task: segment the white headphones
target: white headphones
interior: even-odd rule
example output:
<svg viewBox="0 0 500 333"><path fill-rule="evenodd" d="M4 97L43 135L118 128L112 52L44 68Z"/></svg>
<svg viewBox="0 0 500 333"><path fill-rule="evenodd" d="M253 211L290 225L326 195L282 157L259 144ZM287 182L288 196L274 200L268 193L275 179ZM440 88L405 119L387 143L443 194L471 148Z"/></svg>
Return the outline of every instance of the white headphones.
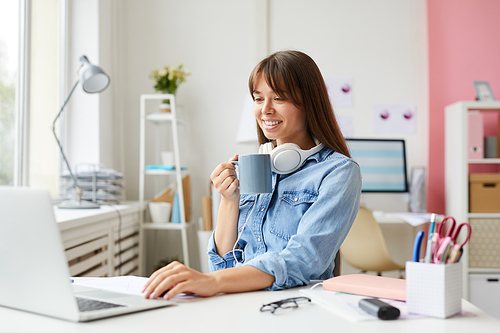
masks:
<svg viewBox="0 0 500 333"><path fill-rule="evenodd" d="M321 150L325 146L317 140L315 140L316 146L308 150L303 150L297 145L293 143L285 143L274 148L272 143L268 142L260 146L259 153L264 154L271 154L271 165L272 171L278 174L288 174L293 172L300 168L308 157Z"/></svg>

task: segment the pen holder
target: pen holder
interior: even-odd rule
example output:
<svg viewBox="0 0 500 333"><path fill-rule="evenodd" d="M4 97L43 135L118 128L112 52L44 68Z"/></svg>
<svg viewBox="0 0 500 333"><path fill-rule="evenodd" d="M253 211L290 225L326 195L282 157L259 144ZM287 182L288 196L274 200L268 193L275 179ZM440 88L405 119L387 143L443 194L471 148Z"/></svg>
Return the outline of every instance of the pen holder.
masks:
<svg viewBox="0 0 500 333"><path fill-rule="evenodd" d="M418 314L441 318L447 318L461 312L462 284L462 265L460 262L451 264L435 264L415 262L406 262L406 299L408 312Z"/></svg>

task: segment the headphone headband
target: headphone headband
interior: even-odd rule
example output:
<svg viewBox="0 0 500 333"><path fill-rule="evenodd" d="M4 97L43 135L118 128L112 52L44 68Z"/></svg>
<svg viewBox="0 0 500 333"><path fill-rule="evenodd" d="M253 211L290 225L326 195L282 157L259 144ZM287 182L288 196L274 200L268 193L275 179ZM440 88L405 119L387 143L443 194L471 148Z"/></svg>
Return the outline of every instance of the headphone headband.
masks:
<svg viewBox="0 0 500 333"><path fill-rule="evenodd" d="M300 168L308 157L321 150L324 146L323 144L316 140L317 145L309 150L303 150L297 145L293 143L285 143L273 149L272 143L268 142L260 146L259 153L267 153L271 155L271 165L272 171L278 174L288 174L293 172Z"/></svg>

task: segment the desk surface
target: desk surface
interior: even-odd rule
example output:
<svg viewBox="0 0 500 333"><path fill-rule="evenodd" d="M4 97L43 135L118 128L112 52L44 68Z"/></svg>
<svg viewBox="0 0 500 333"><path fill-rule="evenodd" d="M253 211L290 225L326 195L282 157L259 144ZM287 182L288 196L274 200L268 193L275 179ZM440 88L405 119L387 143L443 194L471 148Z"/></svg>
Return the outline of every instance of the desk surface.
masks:
<svg viewBox="0 0 500 333"><path fill-rule="evenodd" d="M0 332L167 332L253 332L320 332L331 329L340 332L426 332L500 332L500 321L492 317L465 300L461 301L463 310L472 313L468 316L445 319L430 318L387 321L374 320L357 323L349 321L313 300L310 304L301 304L299 308L283 310L274 314L259 312L260 307L264 304L276 301L284 298L301 296L298 288L281 291L262 291L246 293L221 295L208 298L198 298L180 301L174 306L85 323L74 323L6 308L0 307Z"/></svg>

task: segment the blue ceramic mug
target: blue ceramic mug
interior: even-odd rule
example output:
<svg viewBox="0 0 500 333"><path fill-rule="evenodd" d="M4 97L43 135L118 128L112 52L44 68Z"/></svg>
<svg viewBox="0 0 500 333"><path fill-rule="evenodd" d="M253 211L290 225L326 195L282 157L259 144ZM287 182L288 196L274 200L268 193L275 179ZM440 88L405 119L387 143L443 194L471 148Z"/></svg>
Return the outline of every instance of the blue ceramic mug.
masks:
<svg viewBox="0 0 500 333"><path fill-rule="evenodd" d="M269 154L249 154L247 155L242 155L238 157L238 161L233 161L232 163L238 166L237 171L237 176L239 180L240 194L247 194L270 193L272 192L272 185L271 162Z"/></svg>

